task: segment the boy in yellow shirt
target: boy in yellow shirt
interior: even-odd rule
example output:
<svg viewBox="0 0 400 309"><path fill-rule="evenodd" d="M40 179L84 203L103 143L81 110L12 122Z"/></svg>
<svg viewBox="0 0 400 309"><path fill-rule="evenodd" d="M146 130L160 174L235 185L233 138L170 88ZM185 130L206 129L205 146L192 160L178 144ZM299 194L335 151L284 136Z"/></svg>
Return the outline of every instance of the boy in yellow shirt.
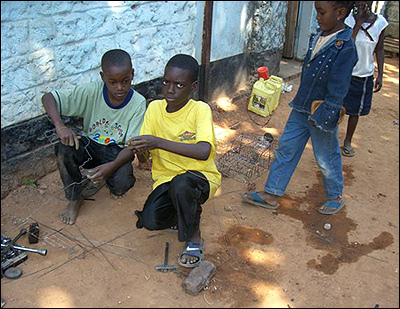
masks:
<svg viewBox="0 0 400 309"><path fill-rule="evenodd" d="M153 190L145 203L142 211L134 211L138 218L136 227L151 230L159 230L166 229L177 225L179 241L185 242L185 247L178 260L180 266L191 268L197 266L202 262L204 255L204 241L201 236L200 225L201 205L214 195L221 182L221 175L218 171L215 163L216 143L211 109L207 103L190 99L191 94L198 88L198 80L199 64L192 56L180 54L171 58L166 66L162 82L162 92L165 99L151 102L146 112L140 135L128 141L130 148L135 151L141 153L149 151L152 158L152 176L154 181Z"/></svg>

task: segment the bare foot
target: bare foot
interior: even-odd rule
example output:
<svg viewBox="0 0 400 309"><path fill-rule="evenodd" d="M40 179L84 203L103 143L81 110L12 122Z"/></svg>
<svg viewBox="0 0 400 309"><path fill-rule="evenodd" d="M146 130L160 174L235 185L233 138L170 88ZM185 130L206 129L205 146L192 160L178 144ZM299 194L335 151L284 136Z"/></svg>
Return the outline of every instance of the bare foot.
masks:
<svg viewBox="0 0 400 309"><path fill-rule="evenodd" d="M83 201L83 200L82 196L79 200L71 201L70 200L68 205L60 215L61 219L63 223L71 225L75 223L78 213Z"/></svg>

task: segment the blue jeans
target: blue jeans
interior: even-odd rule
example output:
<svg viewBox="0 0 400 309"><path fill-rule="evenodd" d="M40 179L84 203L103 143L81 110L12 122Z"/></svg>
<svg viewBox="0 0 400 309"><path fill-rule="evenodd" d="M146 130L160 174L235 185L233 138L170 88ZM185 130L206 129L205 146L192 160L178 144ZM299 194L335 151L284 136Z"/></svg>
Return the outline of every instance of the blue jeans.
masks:
<svg viewBox="0 0 400 309"><path fill-rule="evenodd" d="M269 175L265 187L265 192L279 196L283 196L292 175L299 162L306 145L311 136L311 139L315 158L322 174L327 198L329 200L336 199L343 194L344 183L342 169L342 165L338 135L338 128L332 133L328 133L314 127L312 123L308 121L308 114L292 110L291 114L288 120L283 134L280 139L278 147L275 153L275 157L270 169Z"/></svg>

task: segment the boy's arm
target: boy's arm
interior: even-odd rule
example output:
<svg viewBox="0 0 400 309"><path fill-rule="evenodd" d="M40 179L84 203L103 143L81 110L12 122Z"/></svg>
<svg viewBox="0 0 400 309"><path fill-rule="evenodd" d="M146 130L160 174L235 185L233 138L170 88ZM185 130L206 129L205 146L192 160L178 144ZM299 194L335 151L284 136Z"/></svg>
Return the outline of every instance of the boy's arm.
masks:
<svg viewBox="0 0 400 309"><path fill-rule="evenodd" d="M383 30L379 38L378 44L377 45L375 49L375 52L377 61L378 71L378 75L376 79L374 91L375 93L380 91L383 85L383 81L384 63L385 58L384 45L385 31Z"/></svg>
<svg viewBox="0 0 400 309"><path fill-rule="evenodd" d="M74 146L78 151L79 147L79 142L77 137L73 131L66 127L62 119L60 114L57 109L56 101L51 93L46 93L42 98L42 102L47 114L48 114L52 121L56 129L56 132L60 139L62 144L69 146Z"/></svg>
<svg viewBox="0 0 400 309"><path fill-rule="evenodd" d="M341 116L344 98L346 97L350 85L353 69L358 60L358 58L355 47L354 42L350 42L352 45L340 51L338 55L332 64L327 83L324 103L319 106L309 118L310 121L314 122L316 126L324 131L332 133L337 127Z"/></svg>
<svg viewBox="0 0 400 309"><path fill-rule="evenodd" d="M208 159L211 152L211 145L206 142L199 142L196 144L189 144L176 142L160 138L155 136L149 135L142 135L129 140L127 144L129 145L131 149L135 149L139 151L147 151L155 149L160 149L177 154L191 158L204 161Z"/></svg>

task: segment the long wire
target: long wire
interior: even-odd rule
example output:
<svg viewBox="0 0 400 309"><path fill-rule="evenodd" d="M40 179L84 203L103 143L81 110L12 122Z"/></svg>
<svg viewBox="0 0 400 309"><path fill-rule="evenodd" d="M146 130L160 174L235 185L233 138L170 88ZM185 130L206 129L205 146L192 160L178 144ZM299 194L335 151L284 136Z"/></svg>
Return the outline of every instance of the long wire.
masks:
<svg viewBox="0 0 400 309"><path fill-rule="evenodd" d="M153 153L152 156L156 156L160 159L170 164L174 165L184 171L198 177L203 180L208 181L212 183L221 188L226 189L223 185L206 178L205 176L196 174L196 173L183 167L178 164L158 155ZM49 199L45 204L41 206L25 219L25 222L19 226L19 227L25 224L27 220L33 216L33 215L39 211L52 199L70 186L76 184L80 184L86 180L85 179L78 183L75 182L71 184L65 188L64 188L54 196ZM89 141L85 147L85 149L89 156L89 159L85 161L85 163L81 165L81 167L89 161L93 159L87 149L90 143L90 138L88 138ZM224 237L225 245L228 246L219 220L219 216L216 212L217 216L220 230ZM319 235L309 232L313 236L321 240L327 241L326 239ZM367 254L366 256L373 259L383 262L387 262L386 261L373 257ZM338 246L344 249L350 249L354 251L358 251L355 249L346 247L339 244ZM294 225L289 221L282 218L278 218L284 222L291 224L297 228L299 228ZM238 194L236 189L223 194L229 194L233 193ZM232 257L234 261L238 264L240 263L236 259ZM213 197L214 201L214 210L215 208L215 200ZM148 159L150 157L144 156ZM146 153L141 153L144 155Z"/></svg>
<svg viewBox="0 0 400 309"><path fill-rule="evenodd" d="M20 228L25 225L28 220L34 215L41 210L53 199L70 187L74 185L79 185L85 182L86 180L87 179L83 179L79 182L74 182L67 186L63 188L54 195L49 198L45 203L40 206L33 212L27 217L21 220L21 224L11 229L11 231ZM87 144L84 147L84 148L88 155L88 159L80 166L79 165L79 169L83 168L84 165L88 162L93 159L89 152L87 148L90 144L90 138L87 138L88 140Z"/></svg>

